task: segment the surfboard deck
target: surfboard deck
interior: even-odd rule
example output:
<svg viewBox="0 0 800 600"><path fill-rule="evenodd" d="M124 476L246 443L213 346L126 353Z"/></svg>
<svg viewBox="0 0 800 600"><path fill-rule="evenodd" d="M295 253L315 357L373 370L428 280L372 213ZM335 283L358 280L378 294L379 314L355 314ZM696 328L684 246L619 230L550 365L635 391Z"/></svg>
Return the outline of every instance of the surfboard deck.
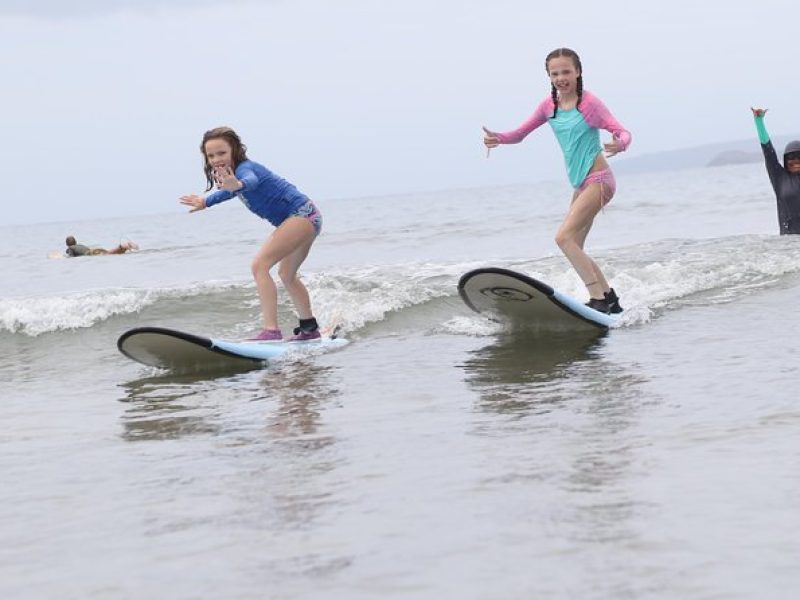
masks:
<svg viewBox="0 0 800 600"><path fill-rule="evenodd" d="M180 372L213 370L258 368L273 360L295 353L309 353L320 350L336 349L349 343L346 339L335 337L335 333L331 336L324 336L320 339L301 342L278 341L274 342L242 341L232 341L206 337L162 327L139 327L127 331L118 338L117 347L122 354L135 361L148 366Z"/></svg>
<svg viewBox="0 0 800 600"><path fill-rule="evenodd" d="M597 333L605 331L618 320L618 315L609 315L592 309L575 299L530 276L500 267L487 267L466 272L459 280L458 291L464 302L475 311L511 325L514 330L521 329L537 331L593 332Z"/></svg>

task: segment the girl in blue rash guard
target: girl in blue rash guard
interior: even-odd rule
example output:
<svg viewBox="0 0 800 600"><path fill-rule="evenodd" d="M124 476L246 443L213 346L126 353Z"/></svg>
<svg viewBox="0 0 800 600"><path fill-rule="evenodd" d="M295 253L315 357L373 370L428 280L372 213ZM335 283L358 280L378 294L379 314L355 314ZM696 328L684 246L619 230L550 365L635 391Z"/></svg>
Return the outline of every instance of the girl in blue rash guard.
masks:
<svg viewBox="0 0 800 600"><path fill-rule="evenodd" d="M791 141L784 150L784 164L781 166L764 124L764 119L767 109L751 108L753 113L761 145L769 178L776 196L780 234L800 234L800 141Z"/></svg>
<svg viewBox="0 0 800 600"><path fill-rule="evenodd" d="M232 128L220 127L205 132L200 149L204 157L204 169L208 184L207 193L215 186L219 189L206 197L195 194L181 196L180 203L191 207L192 213L238 196L250 211L270 222L276 228L260 248L252 262L252 271L257 287L262 312L263 330L253 340L274 341L283 339L277 319L277 289L269 270L279 263L279 276L292 299L299 316L299 324L289 341L303 341L320 338L318 325L313 315L307 290L297 275L298 269L307 256L313 243L321 230L322 216L313 203L293 185L261 165L246 158L246 147Z"/></svg>

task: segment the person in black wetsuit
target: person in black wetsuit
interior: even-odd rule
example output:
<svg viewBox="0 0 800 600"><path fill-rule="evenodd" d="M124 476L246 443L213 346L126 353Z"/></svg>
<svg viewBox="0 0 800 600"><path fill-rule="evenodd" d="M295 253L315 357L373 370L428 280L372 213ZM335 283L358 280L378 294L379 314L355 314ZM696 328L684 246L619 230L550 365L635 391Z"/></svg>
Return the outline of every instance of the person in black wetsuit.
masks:
<svg viewBox="0 0 800 600"><path fill-rule="evenodd" d="M790 141L784 150L783 165L781 165L765 127L764 120L767 109L751 108L753 113L760 141L764 155L767 172L776 196L780 234L800 234L800 141Z"/></svg>

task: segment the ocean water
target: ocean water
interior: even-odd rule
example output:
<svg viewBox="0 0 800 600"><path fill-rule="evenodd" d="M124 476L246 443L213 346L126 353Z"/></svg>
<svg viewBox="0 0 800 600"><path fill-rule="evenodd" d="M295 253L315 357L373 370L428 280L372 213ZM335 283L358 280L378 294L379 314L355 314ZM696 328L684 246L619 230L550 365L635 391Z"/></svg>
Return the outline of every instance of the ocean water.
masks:
<svg viewBox="0 0 800 600"><path fill-rule="evenodd" d="M258 303L249 272L250 259L270 229L234 201L191 216L167 205L163 215L0 228L0 475L0 595L4 598L476 598L793 598L800 587L800 502L798 375L800 236L778 236L774 199L761 164L618 177L619 194L598 218L587 245L619 293L626 309L620 326L599 339L521 337L471 312L457 296L456 283L463 271L490 265L522 270L582 299L586 293L552 240L570 198L564 181L483 189L443 190L424 194L319 201L325 228L302 271L320 321L339 324L352 343L340 351L279 362L257 371L173 376L129 361L116 350L117 336L133 326L156 325L236 339L258 330ZM70 233L90 245L111 246L130 238L142 247L137 253L76 259L48 258ZM286 332L295 324L291 305L281 289L281 320Z"/></svg>

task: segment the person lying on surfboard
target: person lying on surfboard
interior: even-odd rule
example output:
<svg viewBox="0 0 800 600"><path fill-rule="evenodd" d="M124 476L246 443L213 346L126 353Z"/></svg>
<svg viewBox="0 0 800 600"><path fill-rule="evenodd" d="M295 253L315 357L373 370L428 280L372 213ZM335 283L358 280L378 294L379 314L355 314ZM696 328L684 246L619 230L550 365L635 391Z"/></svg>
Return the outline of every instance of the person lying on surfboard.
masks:
<svg viewBox="0 0 800 600"><path fill-rule="evenodd" d="M792 141L787 144L784 150L782 166L779 161L775 150L767 132L764 121L765 115L768 109L755 108L751 107L765 160L768 176L776 196L779 227L780 234L800 234L800 141Z"/></svg>
<svg viewBox="0 0 800 600"><path fill-rule="evenodd" d="M495 132L483 127L485 145L489 151L501 144L515 144L520 142L531 132L545 123L550 124L563 151L569 179L574 191L568 212L557 232L555 240L582 280L591 296L586 305L603 313L619 313L623 310L616 292L610 286L598 265L585 252L584 245L596 215L614 196L616 185L615 179L604 156L611 157L627 149L631 142L631 135L596 96L583 89L582 66L577 53L569 48L558 48L546 56L545 65L551 84L551 95L540 103L533 114L517 129L502 133ZM599 128L612 133L612 140L600 147Z"/></svg>
<svg viewBox="0 0 800 600"><path fill-rule="evenodd" d="M277 317L277 287L269 272L275 265L279 265L278 274L293 301L299 317L299 324L289 341L302 341L320 338L319 326L313 315L308 291L298 276L299 268L307 256L322 227L322 216L312 201L292 184L261 165L248 159L245 146L236 132L228 127L219 127L205 132L200 148L204 159L204 170L208 185L206 193L216 186L217 190L205 197L195 194L181 196L180 203L191 207L191 212L202 210L238 196L250 211L269 222L276 228L267 238L254 257L251 267L260 300L263 330L250 340L274 341L283 339Z"/></svg>
<svg viewBox="0 0 800 600"><path fill-rule="evenodd" d="M69 257L91 256L102 255L123 254L131 250L138 250L139 246L135 243L130 241L121 242L117 247L111 249L97 248L93 248L77 243L75 237L71 235L66 238L66 247L65 254Z"/></svg>

